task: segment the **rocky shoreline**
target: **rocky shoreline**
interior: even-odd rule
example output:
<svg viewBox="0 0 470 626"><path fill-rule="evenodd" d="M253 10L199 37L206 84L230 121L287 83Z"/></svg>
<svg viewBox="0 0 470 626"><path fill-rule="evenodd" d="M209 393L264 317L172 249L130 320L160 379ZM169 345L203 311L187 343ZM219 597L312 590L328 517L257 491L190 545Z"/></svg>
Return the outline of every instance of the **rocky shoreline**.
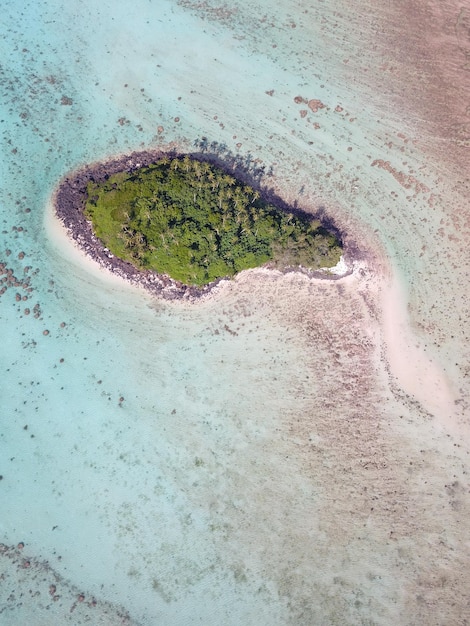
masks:
<svg viewBox="0 0 470 626"><path fill-rule="evenodd" d="M140 270L128 262L120 259L113 255L94 234L91 222L85 218L84 212L87 196L87 186L89 182L100 182L119 172L125 171L129 173L165 157L175 158L181 154L176 149L166 151L150 151L136 152L103 162L92 164L69 174L62 179L53 197L53 202L55 214L65 227L70 237L81 249L101 266L135 285L140 285L152 294L171 300L176 299L195 300L207 295L222 281L230 279L222 278L202 287L188 286L165 275L149 270ZM313 271L298 267L284 268L282 273L301 272L311 277L329 280L337 280L353 272L349 262L346 274L336 275L321 270ZM212 158L208 155L192 154L190 156L224 167L216 155ZM258 188L266 198L270 194L250 179L249 184ZM265 268L279 270L268 263ZM279 198L274 200L279 205Z"/></svg>

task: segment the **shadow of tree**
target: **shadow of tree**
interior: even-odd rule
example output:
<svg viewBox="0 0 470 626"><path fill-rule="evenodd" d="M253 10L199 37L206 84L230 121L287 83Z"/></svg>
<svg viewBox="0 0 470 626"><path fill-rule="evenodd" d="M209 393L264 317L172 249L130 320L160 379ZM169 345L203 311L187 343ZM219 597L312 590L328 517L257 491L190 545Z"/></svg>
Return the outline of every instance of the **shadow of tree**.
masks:
<svg viewBox="0 0 470 626"><path fill-rule="evenodd" d="M275 191L273 186L269 184L269 178L273 176L273 168L260 163L250 152L243 155L233 154L225 143L219 143L215 141L209 142L208 138L204 136L194 140L193 145L198 150L189 154L191 158L210 163L230 173L259 192L263 199L274 205L282 210L303 218L320 221L322 225L319 230L320 235L333 234L342 246L343 238L342 233L329 214L324 206L320 206L313 212L302 210L296 200L293 205L286 203ZM303 185L299 192L299 196L306 191Z"/></svg>

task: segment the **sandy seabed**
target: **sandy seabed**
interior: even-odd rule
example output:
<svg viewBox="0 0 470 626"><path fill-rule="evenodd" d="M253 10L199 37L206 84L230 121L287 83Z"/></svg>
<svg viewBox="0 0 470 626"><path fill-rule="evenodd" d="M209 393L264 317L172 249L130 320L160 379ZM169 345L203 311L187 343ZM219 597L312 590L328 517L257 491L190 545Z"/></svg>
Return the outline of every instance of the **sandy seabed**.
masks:
<svg viewBox="0 0 470 626"><path fill-rule="evenodd" d="M17 3L7 0L3 12L6 34L0 80L6 105L2 120L2 213L5 263L16 278L27 270L30 281L21 292L10 286L2 296L2 374L0 564L0 622L7 624L93 623L269 625L356 624L436 626L468 623L470 502L469 497L469 272L466 260L470 237L468 171L470 82L467 9L456 1L303 3L235 0L229 5L188 0L135 1L131 15L126 3L85 0L83 6L51 0L18 11ZM303 274L253 270L226 281L197 302L159 298L105 270L77 248L53 213L50 194L67 172L112 155L179 145L192 152L205 142L264 169L275 194L312 212L322 208L334 219L353 253L350 276L323 281Z"/></svg>
<svg viewBox="0 0 470 626"><path fill-rule="evenodd" d="M381 344L380 359L389 374L403 390L418 401L442 422L443 427L452 429L456 398L449 381L434 360L426 355L423 349L414 340L406 313L406 302L397 280L384 273L386 258L379 262L375 252L375 260L357 260L346 249L347 263L343 256L337 266L323 272L301 272L314 282L340 281L342 293L351 296L353 290L366 301L371 311L375 311L375 320L368 320L367 326L377 325L377 340ZM265 275L286 273L264 268L244 272L233 281L225 279L212 284L204 289L191 288L153 272L140 272L131 265L121 261L109 253L94 235L90 223L84 218L81 208L86 181L91 177L96 180L123 167L132 168L153 162L168 152L146 152L120 157L102 165L98 164L77 174L69 175L54 194L46 213L46 227L52 240L58 241L63 251L67 248L66 238L78 252L75 259L110 284L122 282L143 288L155 296L173 300L183 299L194 302L201 298L223 297L224 289L236 289L241 281L248 282L249 289L255 289L256 285Z"/></svg>
<svg viewBox="0 0 470 626"><path fill-rule="evenodd" d="M465 471L449 480L445 465L437 472L442 453L458 468L460 455L455 447L467 433L466 423L459 422L455 390L439 365L416 340L412 331L402 289L387 267L386 259L377 250L349 263L345 276L330 281L294 272L286 274L263 268L243 272L231 280L222 281L202 298L169 302L173 315L184 310L191 316L195 309L210 320L229 310L229 321L221 331L236 338L242 318L273 316L281 326L295 331L288 341L301 347L302 367L312 384L294 380L288 383L302 411L290 410L281 418L275 456L294 459L288 465L310 484L313 476L319 504L315 509L314 534L308 506L302 511L293 498L290 510L273 508L273 497L291 498L289 479L279 477L262 493L247 486L253 468L242 469L230 489L252 502L244 510L232 512L236 532L228 552L253 553L253 562L261 558L265 566L275 569L282 594L289 598L289 623L310 623L331 609L309 608L307 621L297 607L308 597L313 606L322 606L324 595L338 588L334 605L348 623L359 623L363 609L352 610L347 599L353 592L353 580L360 579L363 595L367 578L374 589L368 601L373 623L391 624L391 615L407 624L411 613L416 623L428 623L430 604L436 609L435 624L445 623L446 613L437 608L447 603L449 588L457 584L466 554L454 554L455 563L449 568L448 542L459 541L459 526L439 527L441 501L435 499L435 490L444 488L450 508L463 506ZM134 292L137 298L143 288L102 266L79 246L55 214L51 203L45 224L50 238L62 258L84 276L93 277L100 289ZM258 553L260 527L250 528L250 516L266 520L263 532L269 534L272 557ZM325 583L307 591L308 577L296 573L313 567L323 568ZM281 569L274 555L287 550L291 563ZM421 618L413 599L417 592L426 598ZM263 451L258 450L261 476L273 472L262 460ZM375 559L362 553L362 542L375 549ZM430 580L415 579L417 569L429 572ZM162 296L145 294L151 308ZM455 616L463 610L455 591ZM337 560L342 558L345 566L337 573ZM428 551L432 551L434 563L429 568Z"/></svg>

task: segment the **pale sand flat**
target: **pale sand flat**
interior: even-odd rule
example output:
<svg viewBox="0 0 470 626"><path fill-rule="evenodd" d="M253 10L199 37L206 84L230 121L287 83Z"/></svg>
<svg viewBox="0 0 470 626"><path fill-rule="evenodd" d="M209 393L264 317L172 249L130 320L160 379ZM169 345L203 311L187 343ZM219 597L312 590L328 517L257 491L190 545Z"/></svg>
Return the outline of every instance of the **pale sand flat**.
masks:
<svg viewBox="0 0 470 626"><path fill-rule="evenodd" d="M406 309L406 300L402 293L397 279L375 272L364 263L356 261L350 269L343 257L334 268L324 268L329 272L338 275L346 274L352 269L351 273L339 279L339 284L343 285L347 291L356 291L374 299L374 305L380 312L378 320L368 319L368 325L378 325L378 335L383 343L383 355L386 360L390 374L402 390L415 398L432 414L438 417L444 429L459 432L453 418L455 411L455 394L451 389L450 382L436 361L426 354L425 348L420 346L412 332ZM49 238L60 254L111 288L126 289L151 297L143 287L132 283L103 266L90 257L69 235L67 229L54 214L54 199L47 206L44 222ZM217 287L203 297L200 302L219 297L244 285L250 290L254 290L259 282L267 277L282 274L274 270L260 268L244 271L233 280L222 281ZM321 283L329 282L318 278L307 279Z"/></svg>

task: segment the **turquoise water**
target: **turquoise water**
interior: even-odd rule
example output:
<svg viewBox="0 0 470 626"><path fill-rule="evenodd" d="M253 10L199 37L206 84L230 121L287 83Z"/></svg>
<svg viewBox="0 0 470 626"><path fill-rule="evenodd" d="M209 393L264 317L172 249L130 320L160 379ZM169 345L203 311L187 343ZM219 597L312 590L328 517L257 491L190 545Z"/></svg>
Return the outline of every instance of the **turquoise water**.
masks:
<svg viewBox="0 0 470 626"><path fill-rule="evenodd" d="M469 228L464 216L469 199L450 163L433 155L436 142L404 108L408 88L392 71L386 84L378 67L391 62L380 34L387 16L385 9L285 2L231 3L87 1L76 4L50 0L25 4L3 1L1 56L0 260L18 277L30 276L30 287L10 286L1 297L0 542L25 548L0 555L4 583L0 598L0 623L252 624L422 624L461 623L468 575L468 455L467 445L468 275L463 256ZM162 302L92 269L51 224L50 198L59 179L69 170L111 155L170 145L191 149L204 137L273 171L268 181L277 191L309 208L324 204L369 261L368 277L397 276L407 299L412 345L434 360L457 401L452 419L432 409L386 370L376 297L363 283L309 281L306 277L253 272L223 287L213 299L196 304ZM324 101L326 107L313 114L297 97Z"/></svg>

